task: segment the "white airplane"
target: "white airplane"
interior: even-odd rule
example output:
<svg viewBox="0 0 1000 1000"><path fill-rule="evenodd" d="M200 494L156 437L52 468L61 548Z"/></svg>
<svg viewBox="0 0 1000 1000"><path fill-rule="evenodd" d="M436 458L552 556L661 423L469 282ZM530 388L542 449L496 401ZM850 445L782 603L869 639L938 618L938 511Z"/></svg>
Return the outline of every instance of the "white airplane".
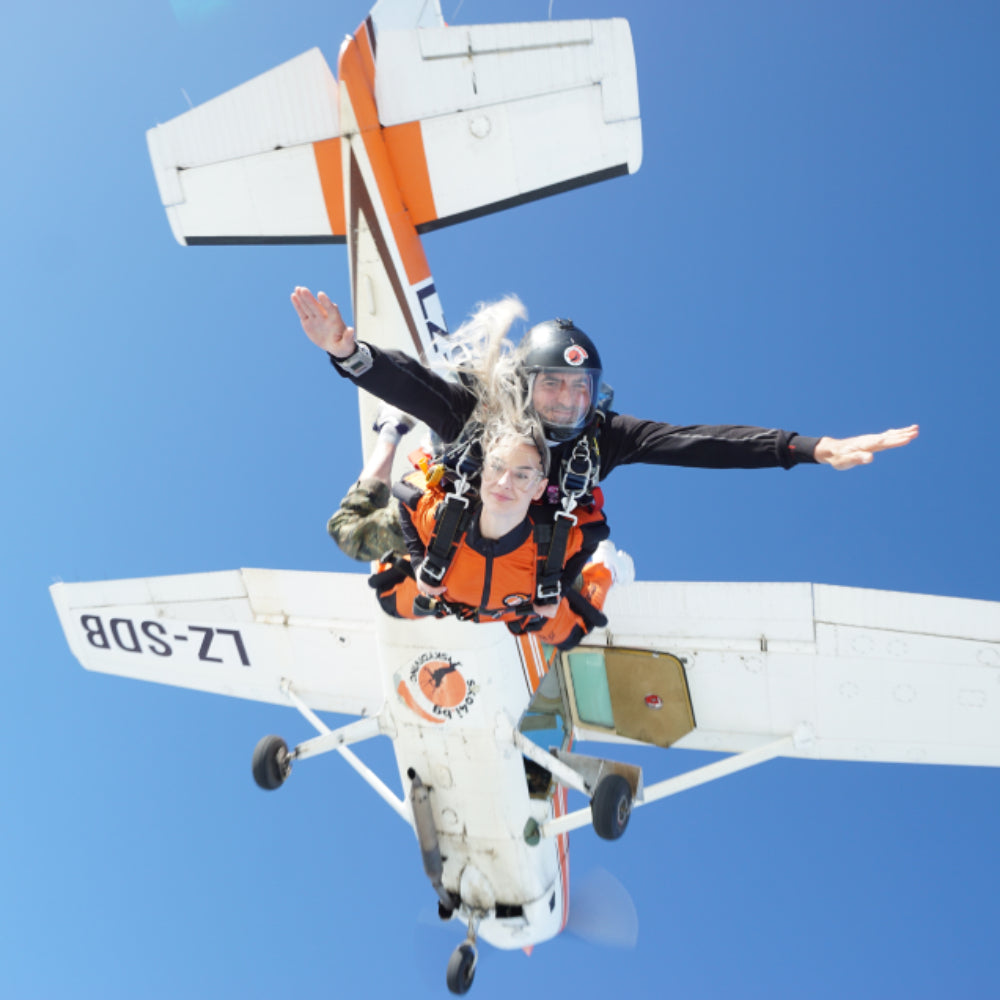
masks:
<svg viewBox="0 0 1000 1000"><path fill-rule="evenodd" d="M463 994L474 981L478 937L502 949L528 948L561 932L569 915L568 832L587 823L608 840L622 835L634 808L775 757L1000 766L1000 604L808 584L638 582L613 590L605 610L611 623L566 655L495 625L389 619L378 610L365 575L246 569L225 572L52 586L51 593L71 650L84 668L297 708L319 735L290 749L279 736L264 737L253 754L253 777L268 790L282 785L295 761L336 750L415 833L442 917L462 920L469 932L448 963L447 987ZM436 0L381 0L340 50L336 80L317 48L147 133L154 170L174 236L182 243L347 242L356 332L364 340L413 352L431 365L448 352L447 329L419 233L639 168L641 139L634 60L628 24L620 20L445 27ZM647 785L639 768L570 751L581 740L724 751L732 755L678 777ZM393 739L402 794L368 768L348 747L380 733ZM360 392L362 440L370 447L375 401ZM331 731L318 712L355 716L357 720ZM591 806L569 813L567 788L584 793Z"/></svg>

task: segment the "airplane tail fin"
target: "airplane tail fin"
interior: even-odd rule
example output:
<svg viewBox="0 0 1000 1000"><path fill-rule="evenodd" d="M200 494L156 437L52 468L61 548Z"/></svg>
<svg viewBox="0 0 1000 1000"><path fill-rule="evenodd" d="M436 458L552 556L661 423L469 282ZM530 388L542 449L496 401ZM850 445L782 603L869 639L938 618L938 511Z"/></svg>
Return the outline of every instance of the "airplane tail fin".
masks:
<svg viewBox="0 0 1000 1000"><path fill-rule="evenodd" d="M545 22L451 27L444 24L437 3L409 0L380 0L355 35L376 111L373 119L341 126L339 84L316 48L146 133L160 194L176 239L183 244L344 242L346 233L340 136L350 128L381 137L408 220L420 233L638 169L641 159L641 135L634 59L629 25L623 20Z"/></svg>

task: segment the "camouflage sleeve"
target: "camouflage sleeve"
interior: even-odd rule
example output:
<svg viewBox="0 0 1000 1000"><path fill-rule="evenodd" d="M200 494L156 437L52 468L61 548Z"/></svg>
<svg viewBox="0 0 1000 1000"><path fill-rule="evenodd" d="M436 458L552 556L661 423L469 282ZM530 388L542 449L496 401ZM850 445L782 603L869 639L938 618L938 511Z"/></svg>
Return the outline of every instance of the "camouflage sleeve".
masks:
<svg viewBox="0 0 1000 1000"><path fill-rule="evenodd" d="M365 562L376 560L391 550L405 556L407 552L400 527L398 501L390 497L389 487L379 480L370 479L360 481L350 490L327 523L327 531L343 552L353 559Z"/></svg>

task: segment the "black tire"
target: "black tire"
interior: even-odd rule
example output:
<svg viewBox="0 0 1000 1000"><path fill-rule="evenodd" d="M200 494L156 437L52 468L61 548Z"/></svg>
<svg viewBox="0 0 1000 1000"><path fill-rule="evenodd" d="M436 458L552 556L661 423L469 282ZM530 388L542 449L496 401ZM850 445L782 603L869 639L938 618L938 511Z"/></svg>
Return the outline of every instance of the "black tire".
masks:
<svg viewBox="0 0 1000 1000"><path fill-rule="evenodd" d="M631 813L632 803L631 788L627 779L618 774L607 774L600 781L591 802L592 818L594 828L597 834L604 839L613 840L620 838L627 827Z"/></svg>
<svg viewBox="0 0 1000 1000"><path fill-rule="evenodd" d="M466 942L457 947L452 954L448 964L446 981L449 991L454 994L461 995L467 993L473 982L477 958L475 948L470 944Z"/></svg>
<svg viewBox="0 0 1000 1000"><path fill-rule="evenodd" d="M286 742L279 736L269 735L260 740L255 749L252 761L252 771L254 780L259 787L265 790L275 790L283 784L291 771L291 760Z"/></svg>

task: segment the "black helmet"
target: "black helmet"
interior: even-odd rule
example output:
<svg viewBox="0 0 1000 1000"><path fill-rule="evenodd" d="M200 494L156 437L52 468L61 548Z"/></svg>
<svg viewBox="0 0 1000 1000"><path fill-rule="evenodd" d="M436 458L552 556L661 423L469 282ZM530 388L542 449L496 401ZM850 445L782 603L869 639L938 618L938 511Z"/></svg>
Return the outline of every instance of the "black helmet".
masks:
<svg viewBox="0 0 1000 1000"><path fill-rule="evenodd" d="M539 373L544 372L562 378L582 375L586 376L588 393L585 405L582 399L576 408L561 406L561 412L551 410L548 414L538 411L547 436L553 440L567 440L573 438L591 420L598 402L601 384L602 367L599 354L591 339L569 319L555 319L540 323L527 332L520 346L524 368L528 376L530 397L534 404L534 390Z"/></svg>

